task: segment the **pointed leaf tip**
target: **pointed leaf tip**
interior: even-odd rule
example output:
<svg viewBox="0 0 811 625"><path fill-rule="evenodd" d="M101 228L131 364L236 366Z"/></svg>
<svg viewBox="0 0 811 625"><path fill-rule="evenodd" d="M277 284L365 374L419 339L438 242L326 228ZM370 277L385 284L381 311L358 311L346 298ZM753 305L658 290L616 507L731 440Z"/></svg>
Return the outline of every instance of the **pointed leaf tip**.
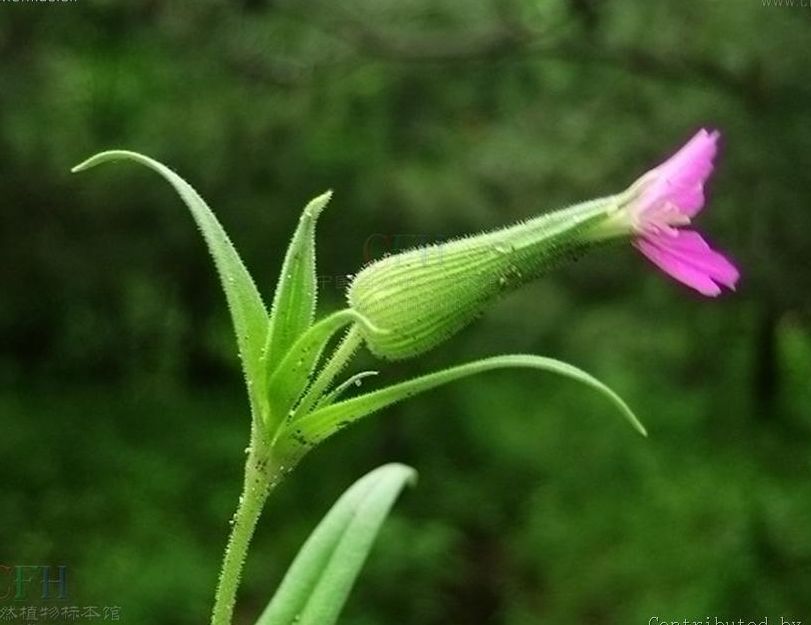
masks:
<svg viewBox="0 0 811 625"><path fill-rule="evenodd" d="M297 226L287 250L277 284L271 308L265 353L269 363L272 358L277 362L282 359L293 344L314 323L318 286L316 271L315 240L316 220L331 198L331 191L327 191L308 202L301 214Z"/></svg>
<svg viewBox="0 0 811 625"><path fill-rule="evenodd" d="M307 204L303 213L303 216L313 219L317 219L321 213L330 201L333 193L331 189L316 197Z"/></svg>
<svg viewBox="0 0 811 625"><path fill-rule="evenodd" d="M212 256L223 287L233 323L249 394L254 411L266 401L263 386L264 379L261 357L267 329L267 310L251 276L219 221L200 195L182 178L167 166L142 154L125 150L111 150L96 154L74 167L71 171L76 173L106 162L128 160L146 167L158 174L174 188L188 209L200 230Z"/></svg>
<svg viewBox="0 0 811 625"><path fill-rule="evenodd" d="M78 173L94 167L102 163L114 160L130 159L143 162L147 158L140 154L130 151L117 149L100 152L88 158L71 168L71 173Z"/></svg>

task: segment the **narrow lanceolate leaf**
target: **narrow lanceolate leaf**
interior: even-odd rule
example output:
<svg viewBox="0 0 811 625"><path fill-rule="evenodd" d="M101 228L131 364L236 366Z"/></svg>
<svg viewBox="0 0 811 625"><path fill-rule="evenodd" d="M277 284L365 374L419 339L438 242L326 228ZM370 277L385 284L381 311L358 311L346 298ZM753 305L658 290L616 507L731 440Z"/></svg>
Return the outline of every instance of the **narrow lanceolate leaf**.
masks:
<svg viewBox="0 0 811 625"><path fill-rule="evenodd" d="M148 157L134 152L117 150L99 153L73 168L72 172L79 172L110 161L121 160L131 160L147 167L158 173L172 185L189 209L203 236L217 268L227 300L236 334L240 354L252 404L255 410L260 407L264 391L256 386L264 384L264 378L261 374L261 357L267 334L267 312L254 282L222 226L201 197L188 183L166 166Z"/></svg>
<svg viewBox="0 0 811 625"><path fill-rule="evenodd" d="M317 218L330 199L331 190L313 199L304 209L286 254L273 299L267 342L266 358L280 360L298 337L313 323L317 293L315 255L315 230Z"/></svg>
<svg viewBox="0 0 811 625"><path fill-rule="evenodd" d="M573 379L589 386L606 396L641 434L646 435L646 430L625 402L612 390L594 377L574 366L554 359L531 355L507 355L487 358L419 377L382 389L339 402L317 410L291 424L295 431L290 440L303 447L300 452L326 438L336 431L363 417L402 400L444 384L479 373L496 369L513 368L528 368L548 371ZM295 455L295 450L288 450L291 456Z"/></svg>
<svg viewBox="0 0 811 625"><path fill-rule="evenodd" d="M269 399L268 424L269 428L283 420L306 388L328 342L337 332L351 323L356 323L361 326L369 324L360 314L350 309L346 309L332 314L307 329L293 344L272 372L267 386Z"/></svg>
<svg viewBox="0 0 811 625"><path fill-rule="evenodd" d="M389 464L374 470L359 480L340 498L311 535L296 557L275 595L259 619L256 625L334 625L343 607L381 527L394 502L406 483L415 481L416 473L409 467L397 464Z"/></svg>

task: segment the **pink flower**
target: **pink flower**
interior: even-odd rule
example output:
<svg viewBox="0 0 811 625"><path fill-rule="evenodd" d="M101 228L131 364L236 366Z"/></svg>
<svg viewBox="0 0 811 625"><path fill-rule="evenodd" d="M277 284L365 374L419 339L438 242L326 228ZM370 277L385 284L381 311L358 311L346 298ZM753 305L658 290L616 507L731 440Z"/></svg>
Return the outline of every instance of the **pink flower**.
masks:
<svg viewBox="0 0 811 625"><path fill-rule="evenodd" d="M704 184L712 172L720 132L701 129L685 145L666 161L644 175L634 183L627 193L626 214L637 237L633 245L665 273L706 296L719 296L722 286L733 290L739 278L739 271L724 255L712 249L699 233L690 229L684 229L705 205Z"/></svg>

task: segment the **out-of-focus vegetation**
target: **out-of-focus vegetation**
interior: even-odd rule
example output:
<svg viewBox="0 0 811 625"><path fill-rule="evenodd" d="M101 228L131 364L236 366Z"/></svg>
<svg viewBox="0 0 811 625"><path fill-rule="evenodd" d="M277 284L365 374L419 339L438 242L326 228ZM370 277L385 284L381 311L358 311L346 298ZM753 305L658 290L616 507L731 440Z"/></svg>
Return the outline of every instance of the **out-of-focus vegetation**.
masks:
<svg viewBox="0 0 811 625"><path fill-rule="evenodd" d="M513 294L470 328L427 358L382 367L384 382L494 352L525 351L567 359L599 375L627 398L652 431L641 440L601 401L576 385L530 373L493 373L387 411L338 436L309 457L269 505L248 564L239 622L253 622L303 539L339 493L366 470L387 461L404 461L420 470L419 488L406 496L384 531L342 622L354 625L646 623L650 617L811 617L811 386L811 262L811 65L807 56L811 11L747 1L379 1L114 2L81 0L68 3L0 3L0 458L0 564L68 564L73 604L120 605L125 623L205 623L240 479L249 421L225 305L200 237L174 192L148 173L125 165L72 178L68 168L94 152L115 147L139 150L173 166L210 201L267 295L300 210L307 200L330 187L336 196L319 224L320 311L338 308L347 276L372 257L405 245L478 231L622 188L702 125L719 127L725 143L701 225L718 247L730 251L744 272L739 293L711 302L669 282L630 249L608 249Z"/></svg>

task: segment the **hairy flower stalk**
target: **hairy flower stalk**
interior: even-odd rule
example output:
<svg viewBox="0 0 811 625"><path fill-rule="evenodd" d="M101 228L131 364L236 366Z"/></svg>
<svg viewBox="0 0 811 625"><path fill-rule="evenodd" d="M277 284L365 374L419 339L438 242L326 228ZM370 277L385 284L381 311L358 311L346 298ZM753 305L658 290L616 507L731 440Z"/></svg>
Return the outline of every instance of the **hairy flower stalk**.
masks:
<svg viewBox="0 0 811 625"><path fill-rule="evenodd" d="M370 326L361 330L373 354L388 359L407 358L428 351L460 330L476 317L490 300L611 239L631 239L639 250L671 276L707 295L719 295L720 284L733 289L739 274L724 256L710 249L697 232L681 230L704 205L703 184L711 172L718 134L702 130L667 162L641 177L625 192L577 205L488 233L418 248L382 259L364 268L350 284L347 295L350 306L369 320Z"/></svg>

